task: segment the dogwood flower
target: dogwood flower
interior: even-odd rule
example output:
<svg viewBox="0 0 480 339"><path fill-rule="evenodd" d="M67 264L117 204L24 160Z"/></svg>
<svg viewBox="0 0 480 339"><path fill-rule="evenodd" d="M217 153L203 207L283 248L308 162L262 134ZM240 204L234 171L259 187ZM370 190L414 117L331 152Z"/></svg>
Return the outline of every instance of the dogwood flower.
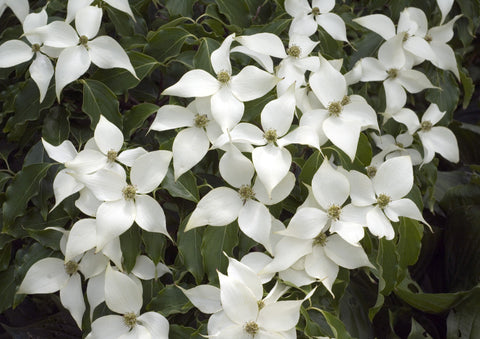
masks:
<svg viewBox="0 0 480 339"><path fill-rule="evenodd" d="M97 254L92 250L84 254L82 253L68 261L57 258L48 257L40 260L31 266L24 278L17 292L23 294L55 293L54 292L60 291L60 299L63 306L68 309L79 328L82 328L82 318L86 308L83 296L80 272L84 275L86 279L97 275L104 271L109 259L101 253ZM70 234L62 230L64 234L62 238L60 249L65 253L65 244Z"/></svg>
<svg viewBox="0 0 480 339"><path fill-rule="evenodd" d="M311 88L315 95L326 109L320 109L316 110L316 114L309 117L309 123L300 122L301 126L309 125L316 129L321 129L326 137L349 156L352 161L354 160L361 130L367 128L373 128L378 130L378 124L376 114L372 107L360 96L356 95L347 96L347 85L344 76L337 70L333 67L331 63L322 58L320 69L311 75L309 82ZM322 134L319 134L320 141L322 141Z"/></svg>
<svg viewBox="0 0 480 339"><path fill-rule="evenodd" d="M329 12L335 7L335 0L313 0L311 7L307 0L285 0L285 10L294 18L291 25L289 34L294 33L309 36L315 33L319 24L329 35L336 40L347 41L345 24L342 18L336 14Z"/></svg>
<svg viewBox="0 0 480 339"><path fill-rule="evenodd" d="M217 79L207 72L199 69L192 70L183 75L179 81L162 92L163 95L171 95L183 97L210 97L211 105L211 112L214 119L220 126L224 132L233 128L242 118L244 111L244 102L256 99L268 93L276 84L280 79L254 66L247 66L240 71L237 75L232 76L232 69L230 59L230 47L234 38L234 33L226 38L220 47L211 54L211 64L217 76Z"/></svg>
<svg viewBox="0 0 480 339"><path fill-rule="evenodd" d="M141 338L150 339L148 338L168 339L169 327L167 319L157 312L148 312L140 314L143 302L142 296L143 290L141 282L121 272L115 270L108 264L105 275L105 301L109 309L122 315L109 315L96 319L92 324L92 331L89 336L92 339Z"/></svg>
<svg viewBox="0 0 480 339"><path fill-rule="evenodd" d="M411 158L408 155L387 159L383 164L379 166L374 177L371 179L366 175L357 171L350 171L348 174L351 186L351 191L350 195L353 206L372 206L366 214L366 218L367 226L371 233L379 237L386 237L387 241L393 239L395 234L390 221L398 222L400 216L406 217L420 221L428 225L425 221L420 211L413 201L404 197L409 193L413 186L413 170Z"/></svg>
<svg viewBox="0 0 480 339"><path fill-rule="evenodd" d="M373 157L371 163L373 166L377 165L381 165L384 161L384 159L389 159L394 157L403 156L410 156L412 161L412 165L418 165L422 162L422 158L419 152L415 149L407 147L412 145L414 139L412 135L408 133L399 134L396 138L389 134L385 134L378 136L374 133L370 134L376 145L381 151Z"/></svg>
<svg viewBox="0 0 480 339"><path fill-rule="evenodd" d="M193 304L206 313L213 313L208 322L208 336L215 338L257 338L261 339L272 338L296 338L295 326L299 319L300 305L313 294L314 290L307 295L304 300L297 300L277 301L289 288L277 283L267 296L263 299L263 287L257 274L247 266L233 259L229 258L228 276L218 272L221 288L209 287L202 285L192 289L183 291Z"/></svg>
<svg viewBox="0 0 480 339"><path fill-rule="evenodd" d="M29 12L29 4L28 0L0 0L0 18L7 7L10 8L15 15L22 24Z"/></svg>
<svg viewBox="0 0 480 339"><path fill-rule="evenodd" d="M411 93L417 93L425 89L434 87L426 76L419 71L411 69L412 64L401 52L401 48L403 37L400 35L396 35L380 46L377 59L370 57L361 59L361 65L362 75L359 80L366 82L371 81L383 81L387 104L385 112L396 112L402 109L406 103L406 95L405 90Z"/></svg>
<svg viewBox="0 0 480 339"><path fill-rule="evenodd" d="M374 14L354 19L353 21L370 30L378 34L387 41L394 38L399 39L401 48L397 52L397 58L401 57L409 59L409 63L413 64L417 64L426 59L430 61L436 59L435 54L428 43L425 39L428 27L428 22L425 13L420 9L412 7L407 7L401 13L396 30L395 25L391 19L385 15L381 14Z"/></svg>
<svg viewBox="0 0 480 339"><path fill-rule="evenodd" d="M181 175L189 170L204 158L208 151L211 143L222 133L219 126L213 119L210 108L210 101L206 98L197 98L185 108L177 105L165 105L160 108L150 128L152 130L161 131L184 127L188 127L177 133L172 146L174 175L176 181Z"/></svg>
<svg viewBox="0 0 480 339"><path fill-rule="evenodd" d="M10 40L4 43L0 47L0 67L3 68L14 66L30 60L35 57L29 68L30 75L37 85L40 93L40 103L45 97L49 84L54 73L53 65L47 55L43 54L46 52L39 37L26 34L25 36L30 45L21 40ZM24 33L27 33L35 29L46 25L48 18L46 11L44 9L38 13L33 13L29 14L22 20ZM20 1L16 0L14 2L20 4Z"/></svg>
<svg viewBox="0 0 480 339"><path fill-rule="evenodd" d="M417 132L423 145L424 153L423 163L429 163L433 158L435 153L438 153L448 160L455 163L459 162L459 150L456 138L452 131L446 127L440 126L435 126L443 117L446 112L441 112L437 104L431 104L425 112L422 117L420 125L418 126L419 130Z"/></svg>
<svg viewBox="0 0 480 339"><path fill-rule="evenodd" d="M75 17L75 22L76 30L67 23L60 21L55 21L45 26L32 31L30 34L39 36L47 47L64 48L58 58L55 70L56 92L58 100L63 87L82 76L88 69L92 62L97 66L101 68L108 69L117 67L127 69L133 76L137 77L135 71L130 61L128 56L119 43L109 36L104 36L96 37L100 27L103 13L101 8L91 6L87 6L77 11Z"/></svg>
<svg viewBox="0 0 480 339"><path fill-rule="evenodd" d="M94 173L85 175L76 175L77 179L90 189L98 200L103 201L96 212L97 224L97 250L102 249L104 245L127 230L135 222L142 228L148 231L161 233L169 237L166 227L165 216L163 210L157 201L147 194L157 188L165 176L172 156L171 152L159 150L147 153L139 157L134 161L130 173L130 180L132 184L127 184L125 176L106 169L102 169Z"/></svg>
<svg viewBox="0 0 480 339"><path fill-rule="evenodd" d="M67 16L65 22L69 23L74 20L77 12L81 9L89 6L95 0L69 0L67 4ZM128 0L102 0L106 3L112 7L117 9L131 16L135 20L131 9L129 5Z"/></svg>

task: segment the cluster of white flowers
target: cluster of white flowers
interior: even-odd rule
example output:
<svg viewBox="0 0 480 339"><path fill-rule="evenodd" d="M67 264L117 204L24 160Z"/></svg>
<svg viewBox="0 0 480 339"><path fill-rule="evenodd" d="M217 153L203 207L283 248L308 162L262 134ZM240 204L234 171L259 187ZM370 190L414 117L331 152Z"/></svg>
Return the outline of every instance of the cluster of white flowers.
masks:
<svg viewBox="0 0 480 339"><path fill-rule="evenodd" d="M11 7L23 25L24 35L29 43L19 40L10 40L0 45L0 68L11 67L28 61L35 57L29 69L30 75L37 85L40 93L40 102L44 99L53 76L55 73L55 87L58 100L64 87L80 77L88 70L92 62L100 68L108 69L117 67L126 69L136 77L135 71L126 53L117 41L108 36L96 37L101 24L103 13L101 8L90 5L94 0L69 0L67 7L68 13L65 21L54 20L48 24L48 16L45 8L38 13L29 13L29 5L27 0L7 0L6 4L0 5L0 16L7 5ZM105 2L121 11L133 16L127 0L106 0ZM75 21L75 30L70 24L71 20ZM50 59L56 59L55 69Z"/></svg>
<svg viewBox="0 0 480 339"><path fill-rule="evenodd" d="M220 150L219 173L227 185L212 189L197 203L184 231L203 226L225 226L237 220L240 230L265 248L268 254L254 251L239 261L229 257L228 276L218 272L220 288L203 284L183 292L195 306L211 316L208 323L208 337L227 338L296 338L296 327L302 300L278 300L289 290L279 281L265 298L263 286L278 273L279 279L299 287L321 282L330 293L340 268L373 267L360 243L367 229L375 236L393 240L395 233L392 224L404 217L415 219L427 225L415 203L406 197L414 185L413 166L430 162L436 153L453 162L460 160L455 137L447 127L435 126L445 114L433 102L419 121L417 113L406 107L407 94L434 87L425 75L412 67L427 60L437 67L459 75L453 52L447 43L452 37L455 18L445 24L429 29L425 14L417 8L405 8L396 27L388 17L378 14L355 19L357 23L380 34L385 40L378 52L378 58L364 58L347 74L341 74L342 60L327 60L314 50L319 44L309 38L320 26L336 40L347 41L346 26L339 16L330 12L334 7L334 1L285 0L286 10L293 18L286 47L278 36L268 33L241 36L229 35L211 55L211 65L217 77L198 69L190 71L162 94L193 99L188 106L166 105L160 108L150 130L161 131L183 128L176 135L171 152L162 150L148 152L141 147L122 151L124 141L121 130L102 116L95 129L94 136L79 153L69 140L56 147L43 140L48 156L64 165L53 184L57 207L66 197L79 192L75 205L90 218L80 220L69 230L63 230L62 249L66 259L47 258L36 263L28 272L18 293L50 293L60 290L61 300L81 328L85 308L79 271L87 281L87 296L91 313L103 301L116 314L94 320L90 338L168 338L168 321L156 312L139 313L142 307L142 288L139 279L152 279L170 271L162 264L155 265L148 257L140 256L130 275L123 272L121 251L118 237L135 223L146 231L161 233L170 238L162 208L152 194L165 177L172 158L175 180L191 169L210 151ZM102 68L120 67L135 72L122 48L111 37L97 36L102 16L101 8L89 6L92 1L69 1L67 21L47 23L46 11L27 15L23 21L25 34L31 46L20 40L12 40L0 46L0 67L9 67L36 57L29 71L44 97L54 70L48 57L58 57L55 70L57 97L66 85L86 72L91 62ZM322 146L330 142L355 162L360 135L367 130L380 150L363 172L345 169L333 158L325 157L310 183L299 182L292 170L291 144L322 153ZM358 94L349 95L348 86L359 81L383 81L386 98L385 113L379 114ZM269 206L285 201L297 184L307 185L309 194L290 219L287 227L270 213ZM275 88L278 96L259 112L260 126L243 121L245 102L260 98ZM230 52L247 54L264 69L249 64L233 75ZM396 136L381 133L381 117L384 122L391 117L401 124L402 133ZM105 2L132 15L126 1ZM449 10L446 1L439 1L443 21ZM68 24L75 18L76 30ZM414 146L423 147L423 155Z"/></svg>

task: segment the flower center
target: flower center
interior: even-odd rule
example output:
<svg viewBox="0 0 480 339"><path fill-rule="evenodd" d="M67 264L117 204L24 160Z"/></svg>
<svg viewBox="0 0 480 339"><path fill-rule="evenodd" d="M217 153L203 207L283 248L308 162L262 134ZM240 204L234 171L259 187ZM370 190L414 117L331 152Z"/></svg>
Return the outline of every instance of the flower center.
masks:
<svg viewBox="0 0 480 339"><path fill-rule="evenodd" d="M313 245L319 245L323 247L325 246L327 241L327 237L325 233L321 232L315 237L313 241Z"/></svg>
<svg viewBox="0 0 480 339"><path fill-rule="evenodd" d="M409 34L405 32L405 34L403 38L403 42L406 42L410 37L410 35Z"/></svg>
<svg viewBox="0 0 480 339"><path fill-rule="evenodd" d="M301 52L301 50L299 46L293 45L292 46L288 48L286 52L290 56L297 58L300 56Z"/></svg>
<svg viewBox="0 0 480 339"><path fill-rule="evenodd" d="M430 121L426 120L421 123L421 130L425 132L426 132L430 131L433 125L432 124Z"/></svg>
<svg viewBox="0 0 480 339"><path fill-rule="evenodd" d="M259 300L257 301L258 309L261 310L265 305L265 304L263 300Z"/></svg>
<svg viewBox="0 0 480 339"><path fill-rule="evenodd" d="M328 208L327 213L328 215L331 220L339 220L341 213L341 207L337 205L333 204Z"/></svg>
<svg viewBox="0 0 480 339"><path fill-rule="evenodd" d="M40 45L38 44L34 44L31 46L32 52L34 52L35 53L40 51Z"/></svg>
<svg viewBox="0 0 480 339"><path fill-rule="evenodd" d="M80 35L79 42L80 44L86 47L87 47L88 40L89 40L87 36L83 35L81 37Z"/></svg>
<svg viewBox="0 0 480 339"><path fill-rule="evenodd" d="M342 107L343 106L347 105L351 103L351 100L349 96L345 95L342 100L341 103Z"/></svg>
<svg viewBox="0 0 480 339"><path fill-rule="evenodd" d="M278 137L275 129L268 129L264 134L264 138L268 143L272 143L276 142Z"/></svg>
<svg viewBox="0 0 480 339"><path fill-rule="evenodd" d="M387 70L388 77L391 79L395 79L398 75L398 70L394 68Z"/></svg>
<svg viewBox="0 0 480 339"><path fill-rule="evenodd" d="M194 125L199 128L202 128L206 127L209 122L207 115L204 115L196 114L194 118Z"/></svg>
<svg viewBox="0 0 480 339"><path fill-rule="evenodd" d="M136 192L136 188L132 185L126 185L128 186L124 187L122 191L124 199L127 200L132 200L135 198Z"/></svg>
<svg viewBox="0 0 480 339"><path fill-rule="evenodd" d="M244 327L245 331L246 332L251 335L255 335L258 333L259 329L259 327L257 323L253 321L250 321L246 323Z"/></svg>
<svg viewBox="0 0 480 339"><path fill-rule="evenodd" d="M316 15L320 15L321 14L319 9L318 7L314 7L313 9L312 7L312 14Z"/></svg>
<svg viewBox="0 0 480 339"><path fill-rule="evenodd" d="M331 102L328 106L329 117L330 116L334 116L338 117L341 114L343 107L341 102Z"/></svg>
<svg viewBox="0 0 480 339"><path fill-rule="evenodd" d="M218 73L217 78L218 81L225 84L229 82L230 80L230 74L226 71L222 71Z"/></svg>
<svg viewBox="0 0 480 339"><path fill-rule="evenodd" d="M238 193L239 193L240 196L244 203L248 200L254 199L255 197L255 193L253 189L248 185L242 185L239 189Z"/></svg>
<svg viewBox="0 0 480 339"><path fill-rule="evenodd" d="M74 274L78 271L78 265L77 263L72 261L68 261L68 262L64 264L64 268L66 273L70 275L70 276Z"/></svg>
<svg viewBox="0 0 480 339"><path fill-rule="evenodd" d="M403 149L404 147L403 143L397 142L394 144L398 147Z"/></svg>
<svg viewBox="0 0 480 339"><path fill-rule="evenodd" d="M378 169L374 166L368 166L366 170L367 172L367 176L371 178L375 177L377 170Z"/></svg>
<svg viewBox="0 0 480 339"><path fill-rule="evenodd" d="M136 324L137 322L137 318L136 314L132 313L127 313L123 315L123 318L125 325L129 327L129 328L133 328Z"/></svg>
<svg viewBox="0 0 480 339"><path fill-rule="evenodd" d="M380 194L377 199L377 202L380 208L383 209L392 201L390 197L384 194Z"/></svg>
<svg viewBox="0 0 480 339"><path fill-rule="evenodd" d="M118 153L112 149L107 152L107 156L108 162L114 162L116 160Z"/></svg>
<svg viewBox="0 0 480 339"><path fill-rule="evenodd" d="M428 42L431 42L433 40L431 36L427 34L424 39Z"/></svg>

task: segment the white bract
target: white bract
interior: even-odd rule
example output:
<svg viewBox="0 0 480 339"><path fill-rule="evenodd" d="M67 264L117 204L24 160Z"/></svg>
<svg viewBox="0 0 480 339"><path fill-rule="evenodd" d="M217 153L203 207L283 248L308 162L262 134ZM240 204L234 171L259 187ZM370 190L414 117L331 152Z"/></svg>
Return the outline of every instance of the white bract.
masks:
<svg viewBox="0 0 480 339"><path fill-rule="evenodd" d="M130 178L131 184L127 184L125 175L105 169L100 170L94 173L85 175L76 175L77 179L90 189L97 199L104 202L98 208L96 213L97 221L97 250L102 249L105 244L126 231L135 222L145 231L161 233L169 237L166 227L165 216L163 210L157 201L148 194L157 188L166 175L172 155L170 151L163 151L159 150L147 153L135 159L130 172Z"/></svg>
<svg viewBox="0 0 480 339"><path fill-rule="evenodd" d="M433 158L435 153L438 153L449 161L456 163L459 161L459 150L456 138L452 131L446 127L440 126L435 126L443 117L446 112L441 112L439 108L436 104L431 104L423 115L417 132L423 145L424 153L423 163L429 163Z"/></svg>
<svg viewBox="0 0 480 339"><path fill-rule="evenodd" d="M434 87L426 76L419 71L411 69L413 64L402 52L402 45L403 37L400 35L396 35L380 46L377 59L370 57L361 59L360 65L362 73L360 80L365 82L374 81L383 81L387 104L385 112L396 112L400 110L405 106L407 97L405 91L412 93L417 93L425 89Z"/></svg>
<svg viewBox="0 0 480 339"><path fill-rule="evenodd" d="M55 21L45 26L32 31L30 34L40 37L43 42L46 46L63 49L58 58L55 70L56 94L59 100L62 89L68 84L82 76L88 69L92 62L100 68L108 69L113 68L123 68L129 71L136 78L136 74L127 54L116 40L108 36L102 36L96 37L100 27L103 13L101 8L91 6L87 6L77 11L75 17L75 22L76 30L65 22L59 21Z"/></svg>
<svg viewBox="0 0 480 339"><path fill-rule="evenodd" d="M336 14L329 12L335 7L335 0L312 0L312 4L311 7L307 0L285 0L285 10L294 18L290 27L290 34L295 33L308 36L314 34L317 30L318 25L322 27L326 32L336 40L347 41L345 24L342 18Z"/></svg>
<svg viewBox="0 0 480 339"><path fill-rule="evenodd" d="M421 213L413 201L404 197L409 193L413 186L413 170L411 158L408 156L401 156L389 159L379 166L373 179L357 171L349 171L349 177L351 188L350 196L353 205L364 207L368 206L372 206L366 214L366 218L367 226L371 233L379 237L386 237L389 241L396 236L390 221L398 222L400 216L414 219L427 224L423 218Z"/></svg>
<svg viewBox="0 0 480 339"><path fill-rule="evenodd" d="M141 282L121 272L115 270L109 265L106 270L104 287L105 291L105 301L109 309L122 315L109 315L96 319L92 324L92 331L89 337L93 339L115 339L119 338L124 339L130 338L155 339L168 339L169 327L167 319L157 312L148 312L140 314L143 302L142 296L143 290Z"/></svg>
<svg viewBox="0 0 480 339"><path fill-rule="evenodd" d="M268 93L276 84L280 79L254 66L247 66L240 71L237 75L232 75L232 67L230 61L230 47L234 38L233 34L226 38L220 47L211 54L211 64L216 74L217 78L205 71L197 69L187 72L177 83L163 91L162 95L171 95L183 97L210 97L212 116L224 132L233 128L242 118L244 111L244 102L254 100Z"/></svg>
<svg viewBox="0 0 480 339"><path fill-rule="evenodd" d="M25 19L29 12L29 4L28 0L0 0L0 17L1 17L7 7L11 9L14 14L15 14L19 21L23 23Z"/></svg>
<svg viewBox="0 0 480 339"><path fill-rule="evenodd" d="M67 16L65 22L69 23L74 20L77 12L81 9L87 7L92 4L93 0L68 0L67 7ZM127 0L102 0L107 4L131 16L135 20L134 16Z"/></svg>
<svg viewBox="0 0 480 339"><path fill-rule="evenodd" d="M289 288L277 283L267 296L263 298L263 286L257 274L247 266L229 257L228 276L218 272L220 283L220 288L204 285L199 286L189 290L182 290L192 303L204 313L213 313L208 322L208 335L212 338L240 338L244 339L253 338L265 339L272 338L296 338L295 326L299 319L301 305L305 299L309 298L313 291L302 300L295 300L277 301Z"/></svg>
<svg viewBox="0 0 480 339"><path fill-rule="evenodd" d="M356 95L348 96L346 80L343 75L326 60L322 58L320 69L311 75L309 83L312 90L315 95L326 109L319 109L305 113L300 121L300 126L311 126L315 128L319 136L320 142L324 141L324 136L348 155L353 162L357 148L360 133L363 129L370 128L379 129L376 114L363 97Z"/></svg>
<svg viewBox="0 0 480 339"><path fill-rule="evenodd" d="M53 65L47 55L40 38L34 35L26 34L39 27L44 27L47 23L48 17L46 11L43 10L38 13L32 13L26 16L23 22L23 28L28 44L21 40L10 40L4 43L0 47L0 67L5 68L14 66L30 60L35 57L29 68L30 75L37 85L40 93L40 102L42 102L47 92L49 84L54 73ZM19 5L22 1L14 0Z"/></svg>
<svg viewBox="0 0 480 339"><path fill-rule="evenodd" d="M210 101L206 98L197 98L186 108L175 105L165 105L160 108L150 128L152 130L160 131L169 130L182 127L187 127L177 134L172 146L174 175L176 181L182 174L189 170L204 158L208 151L211 143L222 133L218 125L213 119L210 108Z"/></svg>

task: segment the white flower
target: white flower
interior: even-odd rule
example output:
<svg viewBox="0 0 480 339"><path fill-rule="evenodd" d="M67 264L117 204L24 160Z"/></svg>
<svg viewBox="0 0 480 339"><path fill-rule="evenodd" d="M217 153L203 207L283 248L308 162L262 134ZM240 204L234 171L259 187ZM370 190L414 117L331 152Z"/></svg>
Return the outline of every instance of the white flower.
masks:
<svg viewBox="0 0 480 339"><path fill-rule="evenodd" d="M256 338L260 339L275 338L296 338L295 326L299 319L300 306L304 300L310 297L313 291L303 300L297 300L277 301L289 288L277 283L267 296L263 299L263 287L258 275L247 266L229 257L228 277L219 272L220 289L206 285L201 285L189 290L182 290L192 303L204 313L214 313L210 318L208 324L208 336L214 338Z"/></svg>
<svg viewBox="0 0 480 339"><path fill-rule="evenodd" d="M373 128L378 130L378 124L376 114L372 107L369 106L365 99L357 95L347 96L347 86L345 78L339 71L334 68L330 62L322 58L320 69L311 75L309 83L315 95L326 109L319 109L305 113L300 120L300 126L311 126L316 129L320 139L320 142L324 141L324 136L348 155L353 162L357 148L360 132L366 128Z"/></svg>
<svg viewBox="0 0 480 339"><path fill-rule="evenodd" d="M78 253L76 257L68 260L64 260L56 258L45 258L38 261L30 267L19 288L17 293L28 294L51 293L60 291L60 299L63 306L69 310L78 327L82 328L82 318L86 308L83 297L81 277L79 271L88 279L102 273L105 269L109 260L102 253L96 254L91 249L90 251ZM60 246L63 253L65 253L65 242L68 243L69 233L62 230L64 233Z"/></svg>
<svg viewBox="0 0 480 339"><path fill-rule="evenodd" d="M65 22L69 23L74 20L77 12L81 9L89 6L94 0L69 0L67 4L67 16ZM134 16L127 0L104 0L104 2L117 9L131 16L135 20Z"/></svg>
<svg viewBox="0 0 480 339"><path fill-rule="evenodd" d="M435 54L426 40L425 36L427 32L428 24L427 19L424 12L417 8L412 7L408 7L401 12L397 28L395 30L395 25L391 19L385 15L381 14L374 14L354 19L353 21L378 34L383 38L388 41L394 38L401 40L401 48L397 52L396 58L405 58L409 59L408 63L417 64L426 59L431 61L435 59Z"/></svg>
<svg viewBox="0 0 480 339"><path fill-rule="evenodd" d="M42 45L42 41L37 36L26 34L26 38L30 45L20 40L9 40L0 46L0 67L3 68L14 66L30 60L35 57L29 69L30 75L37 85L40 93L40 103L45 97L49 84L54 73L53 65L47 55L45 49ZM24 22L22 19L24 33L46 25L48 19L46 11L44 9L38 13L32 13L26 16ZM20 1L14 0L16 3L20 4Z"/></svg>
<svg viewBox="0 0 480 339"><path fill-rule="evenodd" d="M384 158L389 159L395 157L408 155L412 160L412 165L418 165L422 162L422 158L419 152L415 149L407 147L412 145L414 139L408 132L398 135L395 139L392 135L386 134L379 136L374 133L370 134L375 143L382 151L374 156L372 159L371 164L373 166L379 165L384 162Z"/></svg>
<svg viewBox="0 0 480 339"><path fill-rule="evenodd" d="M142 228L147 231L161 233L169 237L166 227L165 216L163 210L157 201L147 194L157 188L165 176L172 156L171 152L160 150L147 153L135 159L130 172L130 180L132 184L127 184L125 175L104 169L88 175L76 175L77 179L87 186L99 201L103 201L96 212L97 222L97 250L102 249L104 245L130 228L134 221Z"/></svg>
<svg viewBox="0 0 480 339"><path fill-rule="evenodd" d="M87 6L77 11L75 18L76 31L67 22L55 21L45 26L32 31L31 34L40 36L45 45L56 48L64 48L58 58L55 71L56 90L57 98L60 99L60 94L63 88L68 84L82 76L88 69L92 62L100 68L108 69L117 67L126 69L135 77L137 76L128 56L119 43L109 36L104 36L96 37L100 28L102 17L102 9L92 6Z"/></svg>
<svg viewBox="0 0 480 339"><path fill-rule="evenodd" d="M459 150L456 138L452 131L445 127L441 126L435 126L442 118L446 112L441 112L436 104L431 104L423 115L421 121L418 132L417 132L423 145L424 153L423 163L429 163L433 158L435 153L438 153L448 160L455 163L459 162Z"/></svg>
<svg viewBox="0 0 480 339"><path fill-rule="evenodd" d="M416 70L411 69L413 63L401 53L403 37L399 34L384 42L380 48L378 54L378 59L370 57L361 59L361 65L362 73L360 80L365 82L372 81L383 81L387 103L386 112L395 112L400 110L405 106L406 100L406 95L405 90L411 93L417 93L425 89L434 87L426 76L422 73ZM424 42L428 44L424 39Z"/></svg>
<svg viewBox="0 0 480 339"><path fill-rule="evenodd" d="M366 214L366 218L367 226L371 233L379 237L385 236L387 240L393 239L395 235L393 228L390 221L398 222L400 216L406 217L420 221L428 225L425 221L420 211L413 201L403 197L409 193L413 186L413 170L411 158L408 156L401 156L389 159L379 166L373 179L357 171L350 171L348 174L351 186L351 191L350 196L353 205L364 207L373 205Z"/></svg>
<svg viewBox="0 0 480 339"><path fill-rule="evenodd" d="M230 61L230 46L234 38L234 33L226 38L220 47L211 54L211 64L217 76L217 79L205 71L197 69L188 72L175 84L163 91L162 95L171 95L183 97L210 97L212 116L224 131L231 130L242 118L244 111L244 106L243 102L256 99L268 93L276 84L280 79L254 66L247 66L240 71L237 75L232 76L232 69Z"/></svg>
<svg viewBox="0 0 480 339"><path fill-rule="evenodd" d="M336 14L329 12L335 7L335 0L312 0L312 5L311 7L307 0L285 0L285 10L294 18L291 25L289 34L295 33L303 35L309 36L315 33L319 24L329 35L336 40L347 41L345 24L342 18Z"/></svg>
<svg viewBox="0 0 480 339"><path fill-rule="evenodd" d="M454 0L437 0L436 2L440 9L442 16L440 24L442 24L453 6Z"/></svg>
<svg viewBox="0 0 480 339"><path fill-rule="evenodd" d="M20 22L24 22L26 16L28 15L29 11L29 5L28 0L0 0L0 17L1 17L6 8L9 7L16 16Z"/></svg>
<svg viewBox="0 0 480 339"><path fill-rule="evenodd" d="M104 287L105 291L105 301L109 309L122 315L109 315L96 319L92 324L92 331L89 338L96 339L106 339L149 338L168 339L169 325L167 319L157 312L147 312L140 315L140 312L143 302L142 298L143 290L141 282L113 269L109 265L106 270Z"/></svg>
<svg viewBox="0 0 480 339"><path fill-rule="evenodd" d="M160 108L150 128L151 130L162 131L184 127L188 127L177 133L172 146L174 175L176 181L182 174L189 170L204 158L208 151L212 141L222 134L219 126L213 119L210 108L210 101L206 98L197 98L185 108L177 105L165 105Z"/></svg>

